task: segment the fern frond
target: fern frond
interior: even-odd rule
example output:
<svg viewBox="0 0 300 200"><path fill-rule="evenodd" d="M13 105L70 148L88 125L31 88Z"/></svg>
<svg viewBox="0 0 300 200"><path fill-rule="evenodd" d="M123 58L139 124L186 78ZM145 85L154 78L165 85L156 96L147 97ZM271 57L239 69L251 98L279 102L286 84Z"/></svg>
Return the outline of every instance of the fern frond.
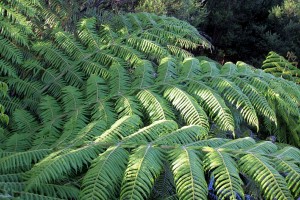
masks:
<svg viewBox="0 0 300 200"><path fill-rule="evenodd" d="M153 41L141 38L136 36L132 36L127 40L127 44L140 51L144 53L148 56L151 56L159 60L169 55L168 51L159 44Z"/></svg>
<svg viewBox="0 0 300 200"><path fill-rule="evenodd" d="M244 137L246 138L241 138L233 140L230 141L226 143L221 145L220 148L227 149L235 149L246 148L251 146L255 144L256 143L254 139L250 137Z"/></svg>
<svg viewBox="0 0 300 200"><path fill-rule="evenodd" d="M211 85L211 86L219 92L226 100L235 105L237 109L239 109L241 114L246 121L251 125L257 128L258 131L259 127L259 124L255 109L251 103L248 97L232 82L224 78L219 77L217 78L213 78Z"/></svg>
<svg viewBox="0 0 300 200"><path fill-rule="evenodd" d="M25 110L16 110L14 113L13 117L13 121L17 124L16 125L13 129L15 132L24 133L34 133L36 130L36 128L38 125L36 120L32 114Z"/></svg>
<svg viewBox="0 0 300 200"><path fill-rule="evenodd" d="M158 67L158 76L156 80L157 83L166 83L174 81L177 77L176 61L174 58L170 57L167 57L162 59Z"/></svg>
<svg viewBox="0 0 300 200"><path fill-rule="evenodd" d="M182 148L174 150L170 152L171 164L172 169L176 186L177 193L180 199L195 199L193 200L200 199L207 199L208 192L207 189L207 185L204 174L204 171L201 160L199 158L196 151L189 149L183 146Z"/></svg>
<svg viewBox="0 0 300 200"><path fill-rule="evenodd" d="M183 62L182 66L181 75L184 78L188 78L186 79L193 78L201 73L200 64L199 60L195 58L186 58Z"/></svg>
<svg viewBox="0 0 300 200"><path fill-rule="evenodd" d="M170 133L164 133L160 134L160 137L156 139L153 143L156 144L188 144L195 141L200 140L206 136L207 136L207 130L204 128L200 126L196 125L191 125L189 126L185 126L177 130Z"/></svg>
<svg viewBox="0 0 300 200"><path fill-rule="evenodd" d="M79 25L79 29L78 36L82 43L87 46L91 49L100 49L101 47L101 40L98 36L96 29L96 18L87 18L89 19L84 19L80 21Z"/></svg>
<svg viewBox="0 0 300 200"><path fill-rule="evenodd" d="M28 192L21 192L19 193L19 197L20 199L33 200L63 200L63 199L50 196L47 196L34 193Z"/></svg>
<svg viewBox="0 0 300 200"><path fill-rule="evenodd" d="M100 135L106 130L107 126L107 125L104 121L100 120L96 121L94 121L88 124L77 133L73 140L72 140L68 143L70 147L71 146L77 146L75 147L81 146L90 141L93 141L95 137L99 136Z"/></svg>
<svg viewBox="0 0 300 200"><path fill-rule="evenodd" d="M290 159L276 157L276 159L274 159L275 168L284 176L289 189L293 194L296 199L300 194L300 169L296 162Z"/></svg>
<svg viewBox="0 0 300 200"><path fill-rule="evenodd" d="M83 61L78 63L78 65L87 76L89 76L93 74L97 75L101 77L106 80L109 79L109 73L107 69L102 65L100 63L89 60L85 60Z"/></svg>
<svg viewBox="0 0 300 200"><path fill-rule="evenodd" d="M219 138L213 138L209 139L206 139L190 143L184 146L190 147L188 148L192 148L205 147L206 146L215 148L220 146L224 144L229 141L229 139Z"/></svg>
<svg viewBox="0 0 300 200"><path fill-rule="evenodd" d="M24 105L22 105L20 99L16 98L11 98L7 97L5 98L1 98L1 103L5 108L8 113L13 113L13 111L17 110L15 109L20 109L24 108Z"/></svg>
<svg viewBox="0 0 300 200"><path fill-rule="evenodd" d="M126 150L119 146L115 146L108 149L97 158L93 161L92 165L83 180L82 189L80 195L80 199L105 199L114 198L118 195L117 193L120 187L123 175L126 167L127 161L129 156Z"/></svg>
<svg viewBox="0 0 300 200"><path fill-rule="evenodd" d="M267 100L256 88L249 84L244 81L244 80L236 78L235 81L235 82L239 84L239 85L242 89L243 93L247 95L253 106L256 110L258 114L262 115L268 118L268 119L276 124L277 124L277 120L275 112L273 110L269 105Z"/></svg>
<svg viewBox="0 0 300 200"><path fill-rule="evenodd" d="M177 87L173 86L171 86L164 90L164 95L173 105L177 110L179 110L184 119L187 124L192 125L192 124L201 126L208 130L209 126L208 119L206 114L203 109L199 106L194 98L181 89Z"/></svg>
<svg viewBox="0 0 300 200"><path fill-rule="evenodd" d="M226 104L220 95L211 88L202 82L198 81L190 81L189 86L187 91L191 94L193 94L203 108L209 113L209 117L212 118L221 129L224 130L234 131L234 120L230 110L226 105Z"/></svg>
<svg viewBox="0 0 300 200"><path fill-rule="evenodd" d="M193 57L194 55L188 51L179 47L172 45L167 45L167 48L171 54L175 56L183 59Z"/></svg>
<svg viewBox="0 0 300 200"><path fill-rule="evenodd" d="M124 143L132 143L132 144L140 142L151 142L158 138L161 134L162 135L169 133L178 129L178 127L177 123L171 120L160 120L155 122L150 125L145 127L134 133L126 137L121 141Z"/></svg>
<svg viewBox="0 0 300 200"><path fill-rule="evenodd" d="M1 30L0 34L7 38L8 38L12 41L16 42L16 44L23 46L28 47L28 42L29 44L28 38L26 34L22 32L21 27L16 24L13 24L8 21L9 20L0 16L0 24Z"/></svg>
<svg viewBox="0 0 300 200"><path fill-rule="evenodd" d="M282 176L276 171L272 165L272 161L266 157L253 153L251 153L244 156L240 159L239 164L241 171L245 173L254 179L260 186L264 194L267 199L273 199L275 198L279 200L293 199L291 194L288 188L287 184Z"/></svg>
<svg viewBox="0 0 300 200"><path fill-rule="evenodd" d="M118 63L113 63L110 67L110 78L111 94L116 95L122 94L129 90L130 86L130 78L125 69L125 68Z"/></svg>
<svg viewBox="0 0 300 200"><path fill-rule="evenodd" d="M33 45L32 49L45 59L49 64L57 69L60 69L61 71L72 68L72 61L70 60L69 59L67 55L60 50L56 48L49 42L38 42Z"/></svg>
<svg viewBox="0 0 300 200"><path fill-rule="evenodd" d="M141 61L144 57L140 52L129 46L120 44L116 44L112 43L114 44L110 44L107 48L111 50L113 54L114 54L123 59L127 61L132 65L134 66L136 64Z"/></svg>
<svg viewBox="0 0 300 200"><path fill-rule="evenodd" d="M204 164L205 170L208 170L212 172L215 178L215 188L217 191L217 195L219 199L225 199L227 198L232 199L236 199L239 194L243 199L244 195L243 189L242 187L243 183L239 175L239 171L235 162L232 157L229 153L222 152L222 150L219 150L208 147L202 149L208 152L205 157Z"/></svg>
<svg viewBox="0 0 300 200"><path fill-rule="evenodd" d="M97 136L96 142L106 143L110 143L117 142L127 136L133 133L138 130L138 128L142 123L141 119L136 115L131 115L133 116L125 116L115 122L111 127L111 128L106 131L98 137Z"/></svg>
<svg viewBox="0 0 300 200"><path fill-rule="evenodd" d="M111 102L102 100L99 100L91 106L92 121L93 120L102 120L106 122L108 126L113 124L116 121L117 117L116 112L115 114L113 106Z"/></svg>
<svg viewBox="0 0 300 200"><path fill-rule="evenodd" d="M160 149L154 147L150 145L145 146L141 146L137 148L129 158L129 163L123 178L121 190L120 199L145 199L149 196L155 180L159 175L163 167L162 158L163 160L163 154Z"/></svg>
<svg viewBox="0 0 300 200"><path fill-rule="evenodd" d="M220 71L221 74L223 75L230 76L228 77L232 76L237 73L237 66L231 62L226 62L222 67Z"/></svg>
<svg viewBox="0 0 300 200"><path fill-rule="evenodd" d="M38 188L39 185L49 183L53 181L61 179L63 175L69 174L73 171L78 172L76 171L81 171L84 165L88 165L97 155L100 152L99 147L91 146L84 146L75 150L71 149L65 149L53 153L46 157L40 162L33 167L30 171L26 172L27 182L27 189L31 189Z"/></svg>
<svg viewBox="0 0 300 200"><path fill-rule="evenodd" d="M82 110L77 110L68 114L72 116L67 120L66 120L64 125L62 134L59 137L51 146L51 148L60 147L58 146L66 145L76 137L76 136L80 131L80 130L86 126L88 120L86 117L85 109L83 107Z"/></svg>
<svg viewBox="0 0 300 200"><path fill-rule="evenodd" d="M210 62L205 60L203 60L200 62L200 66L202 74L208 76L212 77L217 76L220 74L220 71L217 66L214 62Z"/></svg>
<svg viewBox="0 0 300 200"><path fill-rule="evenodd" d="M29 98L40 98L42 94L42 86L40 82L35 81L31 81L27 79L13 78L11 78L7 80L7 83L10 88L15 90L17 90L15 91L21 95L27 96Z"/></svg>
<svg viewBox="0 0 300 200"><path fill-rule="evenodd" d="M58 44L60 48L64 49L64 50L71 58L75 60L79 60L83 59L86 53L83 46L78 42L74 39L73 35L70 34L66 32L60 31L59 31L55 33L55 40L57 44Z"/></svg>
<svg viewBox="0 0 300 200"><path fill-rule="evenodd" d="M32 34L33 32L30 25L30 21L29 21L26 19L27 17L17 11L17 10L6 5L1 2L0 5L0 15L1 15L10 21L11 23L16 24L17 24L22 27L21 30L26 34Z"/></svg>
<svg viewBox="0 0 300 200"><path fill-rule="evenodd" d="M287 146L280 150L275 153L276 157L281 158L289 158L294 160L295 161L299 161L300 159L300 150L295 147L289 146Z"/></svg>
<svg viewBox="0 0 300 200"><path fill-rule="evenodd" d="M134 96L125 96L121 95L116 102L116 107L115 105L116 111L119 115L119 119L120 118L124 116L126 116L135 115L142 116L141 110L138 99Z"/></svg>
<svg viewBox="0 0 300 200"><path fill-rule="evenodd" d="M72 86L67 86L62 89L63 95L63 107L65 112L77 111L83 104L83 96L82 92L78 89Z"/></svg>
<svg viewBox="0 0 300 200"><path fill-rule="evenodd" d="M150 86L154 84L155 72L151 62L147 60L141 60L141 61L137 63L135 67L134 74L135 78L132 84L134 86L139 89L142 89L146 87Z"/></svg>
<svg viewBox="0 0 300 200"><path fill-rule="evenodd" d="M263 63L262 68L264 71L265 72L270 73L278 77L282 77L288 80L295 81L293 82L299 83L299 74L300 70L290 62L288 60L276 53L271 51L267 56Z"/></svg>
<svg viewBox="0 0 300 200"><path fill-rule="evenodd" d="M154 91L152 91L148 89L143 89L145 90L141 90L137 95L137 98L140 100L141 104L146 111L149 116L151 122L154 122L158 120L163 120L174 119L175 117L173 112L168 104L165 99L160 96Z"/></svg>
<svg viewBox="0 0 300 200"><path fill-rule="evenodd" d="M2 173L6 173L20 168L25 170L30 168L32 164L32 163L36 163L47 155L51 152L51 149L39 149L37 150L30 150L22 152L19 152L15 153L11 152L11 154L7 156L0 158L0 170Z"/></svg>
<svg viewBox="0 0 300 200"><path fill-rule="evenodd" d="M246 148L244 148L246 152L258 153L263 154L268 154L273 153L278 150L278 149L276 145L269 141L262 141L264 142L260 142L250 147Z"/></svg>
<svg viewBox="0 0 300 200"><path fill-rule="evenodd" d="M35 135L33 145L36 149L49 147L50 146L57 140L63 127L63 117L61 114L62 110L60 106L56 100L53 97L49 96L44 96L39 106L40 110L40 117L43 124L42 128L40 129L38 134Z"/></svg>
<svg viewBox="0 0 300 200"><path fill-rule="evenodd" d="M79 189L69 183L64 184L64 183L60 184L43 184L41 185L37 188L32 189L28 191L36 194L40 194L41 196L50 197L62 199L78 199L79 193ZM39 198L39 196L36 197Z"/></svg>
<svg viewBox="0 0 300 200"><path fill-rule="evenodd" d="M86 84L86 91L87 101L91 103L94 103L100 101L98 100L102 100L106 99L109 93L109 89L104 79L94 74L91 74L89 78L87 79Z"/></svg>
<svg viewBox="0 0 300 200"><path fill-rule="evenodd" d="M8 62L3 59L0 58L0 71L1 75L12 77L16 78L18 76L16 71L15 67Z"/></svg>

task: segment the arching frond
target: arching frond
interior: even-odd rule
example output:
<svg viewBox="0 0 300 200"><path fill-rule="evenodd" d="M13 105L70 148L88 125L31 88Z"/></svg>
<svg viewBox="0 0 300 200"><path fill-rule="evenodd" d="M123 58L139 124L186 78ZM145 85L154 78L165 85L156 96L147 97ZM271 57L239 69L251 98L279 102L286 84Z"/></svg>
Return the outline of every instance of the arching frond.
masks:
<svg viewBox="0 0 300 200"><path fill-rule="evenodd" d="M264 142L260 142L250 147L246 148L245 147L246 152L258 153L263 154L268 154L273 153L278 150L278 149L276 145L269 141L262 141Z"/></svg>
<svg viewBox="0 0 300 200"><path fill-rule="evenodd" d="M200 63L200 65L201 71L203 75L211 76L211 77L219 75L220 71L217 66L214 62L210 62L205 60L202 60Z"/></svg>
<svg viewBox="0 0 300 200"><path fill-rule="evenodd" d="M217 78L213 78L211 85L215 89L224 96L225 99L236 106L237 109L240 109L240 113L249 124L257 128L258 131L259 127L259 124L255 109L254 108L249 99L234 83L224 78L219 77Z"/></svg>
<svg viewBox="0 0 300 200"><path fill-rule="evenodd" d="M181 74L182 78L193 78L198 75L200 74L200 63L198 59L189 57L191 58L186 58L183 62L183 64Z"/></svg>
<svg viewBox="0 0 300 200"><path fill-rule="evenodd" d="M269 105L266 98L258 91L257 91L255 87L252 86L243 80L241 79L235 79L235 82L238 83L242 90L247 96L251 102L253 106L256 110L258 114L262 115L268 118L268 119L276 124L277 122L276 115L272 108Z"/></svg>
<svg viewBox="0 0 300 200"><path fill-rule="evenodd" d="M8 40L4 38L0 35L0 55L5 58L5 59L10 60L14 63L21 64L23 60L23 56L21 50L17 48Z"/></svg>
<svg viewBox="0 0 300 200"><path fill-rule="evenodd" d="M156 80L159 83L166 83L171 82L175 79L177 78L176 60L175 59L170 57L167 57L162 59L159 66L158 67L158 76Z"/></svg>
<svg viewBox="0 0 300 200"><path fill-rule="evenodd" d="M229 142L229 139L219 138L213 138L209 139L206 139L190 143L185 146L192 148L193 147L199 148L197 147L204 147L206 146L216 148L214 147L218 147L226 143L227 142Z"/></svg>
<svg viewBox="0 0 300 200"><path fill-rule="evenodd" d="M55 40L58 45L69 55L74 59L80 60L83 59L86 53L83 46L78 42L74 39L73 35L70 34L66 32L60 31L59 31L55 33Z"/></svg>
<svg viewBox="0 0 300 200"><path fill-rule="evenodd" d="M170 153L171 161L171 165L174 176L176 187L177 193L180 199L207 199L208 192L207 189L207 185L204 174L204 171L201 160L199 158L196 151L189 149L185 147L180 148L182 149L176 149Z"/></svg>
<svg viewBox="0 0 300 200"><path fill-rule="evenodd" d="M137 95L137 97L140 101L147 114L148 114L151 121L152 122L159 120L174 119L175 117L173 112L168 104L165 99L164 99L160 96L154 91L147 89L143 89L145 90L141 90Z"/></svg>
<svg viewBox="0 0 300 200"><path fill-rule="evenodd" d="M159 138L154 141L155 144L187 144L201 139L207 136L207 130L204 128L200 126L196 125L192 125L188 126L185 126L180 129L177 130L170 133L162 133Z"/></svg>
<svg viewBox="0 0 300 200"><path fill-rule="evenodd" d="M121 96L116 102L116 110L118 114L119 112L119 117L134 115L142 116L141 109L141 107L138 100L135 96Z"/></svg>
<svg viewBox="0 0 300 200"><path fill-rule="evenodd" d="M46 157L40 162L34 166L31 170L26 173L27 178L26 187L28 189L34 188L38 188L40 184L47 183L51 183L52 181L61 179L63 175L69 174L72 170L77 171L81 171L82 168L89 163L96 157L99 152L99 147L91 146L85 146L75 150L71 149L67 149L55 152Z"/></svg>
<svg viewBox="0 0 300 200"><path fill-rule="evenodd" d="M195 125L199 125L205 128L206 130L209 127L208 120L207 116L203 109L197 103L195 99L184 91L179 88L174 86L170 86L164 91L164 95L173 105L177 110L179 110L186 123L190 125L194 124Z"/></svg>
<svg viewBox="0 0 300 200"><path fill-rule="evenodd" d="M159 176L160 172L162 169L163 165L162 161L163 155L160 149L154 147L150 145L145 146L141 146L135 150L133 154L129 158L129 163L123 178L121 190L120 199L146 199L150 194L152 186L153 187L155 179ZM143 184L139 183L143 182Z"/></svg>
<svg viewBox="0 0 300 200"><path fill-rule="evenodd" d="M127 41L128 44L134 48L139 50L144 53L148 56L150 56L154 57L158 60L159 60L169 55L168 51L159 44L153 41L149 40L134 36L131 36Z"/></svg>
<svg viewBox="0 0 300 200"><path fill-rule="evenodd" d="M255 144L256 143L254 139L250 137L244 137L246 138L241 138L233 140L230 141L226 143L221 145L220 148L233 149L246 148L251 146Z"/></svg>
<svg viewBox="0 0 300 200"><path fill-rule="evenodd" d="M243 198L244 196L243 188L242 187L243 183L239 175L237 165L233 159L233 156L221 150L214 149L209 147L202 149L208 152L205 157L204 164L206 172L208 170L212 172L215 178L215 188L217 191L217 195L219 199L224 199L228 198L231 199L235 199L239 196Z"/></svg>
<svg viewBox="0 0 300 200"><path fill-rule="evenodd" d="M113 124L117 118L117 116L114 110L112 103L108 101L102 100L98 100L98 101L93 104L92 104L91 108L92 110L91 112L92 116L92 120L102 120L106 122L108 126Z"/></svg>
<svg viewBox="0 0 300 200"><path fill-rule="evenodd" d="M19 168L25 169L29 169L31 167L32 163L36 163L37 162L50 153L52 151L49 149L41 149L37 150L31 150L22 152L18 152L16 153L12 152L8 155L1 158L0 159L0 171L3 173L7 173L11 171L13 171Z"/></svg>
<svg viewBox="0 0 300 200"><path fill-rule="evenodd" d="M94 49L101 48L101 41L97 33L96 28L96 18L88 18L80 21L79 25L79 29L78 36L83 43L84 45L88 46L88 48Z"/></svg>
<svg viewBox="0 0 300 200"><path fill-rule="evenodd" d="M0 58L0 73L3 77L3 75L5 76L12 77L16 78L17 77L17 73L15 67L8 62L3 59Z"/></svg>
<svg viewBox="0 0 300 200"><path fill-rule="evenodd" d="M116 142L133 133L138 130L138 128L142 123L141 119L136 115L131 115L133 116L125 116L120 119L113 124L110 129L109 129L102 134L98 137L97 136L96 142L107 143L112 142Z"/></svg>
<svg viewBox="0 0 300 200"><path fill-rule="evenodd" d="M146 60L142 60L136 64L134 72L135 79L132 85L137 88L140 89L150 86L154 84L155 72L151 62L150 62Z"/></svg>
<svg viewBox="0 0 300 200"><path fill-rule="evenodd" d="M230 109L226 106L226 104L220 95L211 88L203 83L204 82L196 81L191 81L188 88L188 92L194 94L195 98L199 101L200 105L209 113L209 117L213 119L220 127L221 129L225 130L234 131L234 120L231 113Z"/></svg>
<svg viewBox="0 0 300 200"><path fill-rule="evenodd" d="M79 195L79 189L75 187L75 184L65 183L67 184L62 183L64 184L43 184L39 186L40 187L33 189L31 189L28 191L32 193L30 194L28 193L24 193L24 197L26 200L26 195L31 196L29 195L33 195L30 198L34 196L37 198L35 199L41 199L45 198L46 199L50 198L57 199L77 199ZM39 194L41 195L36 195ZM34 194L35 192L35 196Z"/></svg>
<svg viewBox="0 0 300 200"><path fill-rule="evenodd" d="M157 121L148 126L143 128L136 132L126 137L121 141L125 143L125 144L128 143L149 142L151 142L158 138L161 135L167 134L171 132L176 130L178 127L177 123L171 120L159 120L161 121Z"/></svg>
<svg viewBox="0 0 300 200"><path fill-rule="evenodd" d="M274 168L271 163L272 163L271 160L263 156L257 154L251 153L246 155L241 158L239 163L241 171L245 173L254 179L260 186L263 192L264 192L264 196L268 199L273 199L275 198L280 200L287 199L292 199L292 196L288 188L284 179Z"/></svg>
<svg viewBox="0 0 300 200"><path fill-rule="evenodd" d="M130 79L125 68L118 63L113 63L110 67L110 79L111 93L115 95L117 95L125 93L125 91L128 91L130 87L129 88Z"/></svg>
<svg viewBox="0 0 300 200"><path fill-rule="evenodd" d="M99 157L94 160L90 169L83 179L82 192L81 190L80 197L82 199L105 199L114 198L118 195L117 193L121 184L122 178L126 167L128 156L128 152L120 146L116 146L110 148L103 153L99 155Z"/></svg>
<svg viewBox="0 0 300 200"><path fill-rule="evenodd" d="M86 82L87 82L86 91L87 99L90 103L94 103L100 101L98 100L102 100L107 99L107 97L109 93L109 89L104 79L94 74L91 74L89 78L88 78Z"/></svg>

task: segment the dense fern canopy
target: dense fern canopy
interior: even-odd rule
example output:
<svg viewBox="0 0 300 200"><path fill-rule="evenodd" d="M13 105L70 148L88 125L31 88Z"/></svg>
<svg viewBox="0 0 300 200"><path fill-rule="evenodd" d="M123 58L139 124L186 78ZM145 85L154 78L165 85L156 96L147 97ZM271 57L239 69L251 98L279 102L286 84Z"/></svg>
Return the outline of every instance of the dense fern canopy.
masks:
<svg viewBox="0 0 300 200"><path fill-rule="evenodd" d="M6 1L0 2L0 77L0 117L2 124L0 131L0 198L33 199L205 199L240 199L263 196L267 199L292 199L300 195L300 150L295 147L267 141L255 141L252 137L263 139L269 136L275 136L277 141L300 147L299 107L300 97L299 85L256 69L242 62L220 64L203 57L196 57L190 52L204 48L211 48L211 44L193 27L187 23L174 18L145 13L110 16L109 20L95 18L84 18L79 21L75 33L66 31L58 24L54 25L48 21L37 13L44 8L38 1ZM258 194L254 194L250 186L260 188ZM222 139L213 136L226 135Z"/></svg>

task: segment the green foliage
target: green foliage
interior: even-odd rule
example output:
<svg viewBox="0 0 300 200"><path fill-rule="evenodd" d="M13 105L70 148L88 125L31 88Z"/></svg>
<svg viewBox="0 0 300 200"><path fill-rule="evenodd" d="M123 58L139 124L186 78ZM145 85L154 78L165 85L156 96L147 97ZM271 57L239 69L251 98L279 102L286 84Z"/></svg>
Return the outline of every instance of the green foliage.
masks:
<svg viewBox="0 0 300 200"><path fill-rule="evenodd" d="M299 87L291 82L275 77L260 70L255 70L243 63L218 65L214 62L193 58L189 50L198 50L204 47L211 48L210 43L193 27L187 23L173 18L144 13L115 16L110 20L101 23L95 18L86 18L81 20L74 34L62 30L59 24L54 25L46 21L44 25L56 28L43 31L37 27L38 19L34 18L26 26L28 31L23 31L28 41L28 46L19 37L13 38L9 34L0 32L2 41L5 46L0 49L1 76L10 89L8 94L0 97L0 102L6 109L11 120L1 128L0 171L0 194L9 198L24 199L146 199L157 195L157 190L163 175L170 186L170 191L158 197L167 198L174 194L183 199L207 199L208 189L213 176L215 181L213 185L215 192L209 192L222 199L244 197L242 186L252 179L261 187L262 194L269 199L273 197L271 193L288 199L298 195L300 191L293 185L292 178L299 178L299 149L289 146L284 148L269 142L256 143L252 138L242 138L235 140L216 138L210 139L210 128L212 124L234 137L240 136L234 133L247 125L254 131L260 129L258 136L263 139L268 136L263 127L267 124L270 132L278 137L278 141L290 143L299 146L300 129L293 129L299 123ZM32 12L19 10L20 21L8 16L2 16L9 22L5 30L14 25L30 18ZM250 165L255 165L261 169L259 176L271 176L275 186L271 187L273 183L265 187L264 180L246 169ZM49 12L58 8L58 16L66 17L60 9L61 2L51 1ZM0 8L9 11L10 5L6 1L0 4ZM282 165L289 175L285 177L281 176ZM283 187L282 192L277 194L277 184ZM1 67L8 63L8 71ZM7 88L3 83L2 90L6 92ZM46 38L42 35L47 33L51 33ZM60 22L65 23L65 17Z"/></svg>
<svg viewBox="0 0 300 200"><path fill-rule="evenodd" d="M265 61L263 63L262 68L265 72L273 74L274 76L281 77L288 80L293 81L296 83L300 84L300 79L299 77L300 73L300 69L299 69L294 65L295 64L288 61L288 60L274 52L269 52L268 56L267 56Z"/></svg>

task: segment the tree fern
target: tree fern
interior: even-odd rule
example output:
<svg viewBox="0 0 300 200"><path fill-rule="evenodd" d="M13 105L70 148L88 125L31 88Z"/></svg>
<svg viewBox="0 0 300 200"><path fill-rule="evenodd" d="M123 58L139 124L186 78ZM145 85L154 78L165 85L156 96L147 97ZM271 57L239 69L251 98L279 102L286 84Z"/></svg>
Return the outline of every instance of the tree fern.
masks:
<svg viewBox="0 0 300 200"><path fill-rule="evenodd" d="M300 145L299 112L299 86L288 81L255 69L241 62L222 65L204 57L193 57L191 50L196 54L201 47L211 48L211 44L192 26L175 18L146 13L99 16L77 20L86 11L72 15L73 7L67 2L52 0L47 2L18 0L0 2L1 29L0 34L0 70L1 81L0 88L1 116L10 117L9 124L1 124L0 133L1 148L0 153L0 194L6 198L27 199L137 199L158 198L206 199L210 197L221 198L247 198L247 184L253 180L259 185L265 198L288 199L299 195L298 185L292 181L299 178L298 162L300 153L297 148L269 142L258 142L249 137L233 140L226 138L212 138L212 134L240 137L244 130L264 140L269 134L263 126L267 123L270 133L276 135L278 141ZM79 20L77 28L73 24Z"/></svg>

